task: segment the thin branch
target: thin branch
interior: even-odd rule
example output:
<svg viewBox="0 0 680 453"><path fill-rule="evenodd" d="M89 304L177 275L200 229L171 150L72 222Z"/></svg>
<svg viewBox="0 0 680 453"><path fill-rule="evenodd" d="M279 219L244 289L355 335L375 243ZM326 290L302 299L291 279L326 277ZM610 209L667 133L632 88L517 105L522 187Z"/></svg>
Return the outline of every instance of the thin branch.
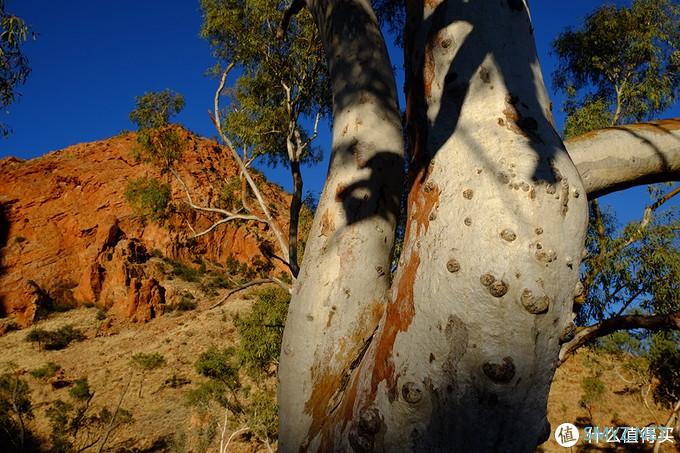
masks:
<svg viewBox="0 0 680 453"><path fill-rule="evenodd" d="M253 280L231 290L222 298L208 309L211 310L220 306L231 296L236 293L244 290L251 287L269 283L273 283L278 285L290 293L291 289L290 286L276 277L267 277L269 278L259 279Z"/></svg>
<svg viewBox="0 0 680 453"><path fill-rule="evenodd" d="M131 372L127 383L121 394L104 436L100 445L98 449L98 453L102 452L111 433L116 426L114 424L116 417L119 412L121 405L130 385L132 379L133 373Z"/></svg>
<svg viewBox="0 0 680 453"><path fill-rule="evenodd" d="M204 230L197 233L193 227L189 224L189 226L193 233L192 237L195 238L207 234L218 226L233 220L248 220L260 222L268 224L267 220L261 218L255 215L251 215L237 214L227 210L196 205L193 200L186 184L176 170L172 167L168 167L169 169L177 180L182 186L186 194L189 205L192 209L205 212L218 213L227 216L215 222L211 226Z"/></svg>
<svg viewBox="0 0 680 453"><path fill-rule="evenodd" d="M288 246L278 226L274 220L259 189L255 183L244 163L233 144L226 135L220 126L220 120L219 99L224 86L223 81L227 79L224 73L222 78L215 97L215 108L214 117L211 112L211 116L221 138L233 156L241 171L245 177L262 210L268 224L273 231L286 262L288 261Z"/></svg>
<svg viewBox="0 0 680 453"><path fill-rule="evenodd" d="M602 321L594 325L579 328L576 332L573 339L563 344L559 354L559 359L561 365L563 363L581 347L603 336L605 336L619 330L628 330L642 328L655 331L658 330L671 329L680 330L680 311L665 315L629 315L613 317Z"/></svg>
<svg viewBox="0 0 680 453"><path fill-rule="evenodd" d="M228 439L225 446L224 444L224 450L221 450L221 453L226 453L228 450L229 445L234 438L250 430L247 426L239 429L233 432Z"/></svg>

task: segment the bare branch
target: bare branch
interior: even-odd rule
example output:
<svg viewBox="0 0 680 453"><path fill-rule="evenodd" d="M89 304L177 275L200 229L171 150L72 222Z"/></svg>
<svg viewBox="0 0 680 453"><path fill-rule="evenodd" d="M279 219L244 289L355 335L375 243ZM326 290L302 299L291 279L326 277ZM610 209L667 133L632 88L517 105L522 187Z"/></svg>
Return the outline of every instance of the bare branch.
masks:
<svg viewBox="0 0 680 453"><path fill-rule="evenodd" d="M194 203L189 190L186 184L176 170L172 167L168 167L171 172L177 180L182 185L187 197L189 206L193 209L200 211L222 214L222 215L227 216L213 223L209 228L197 233L193 227L189 224L189 226L193 233L192 237L195 238L206 234L213 230L220 225L235 220L250 220L264 223L268 223L266 219L261 218L255 215L247 215L234 213L224 209L201 206Z"/></svg>
<svg viewBox="0 0 680 453"><path fill-rule="evenodd" d="M560 364L564 363L573 353L581 347L603 336L605 336L619 330L628 330L642 328L655 331L658 330L671 329L680 330L680 312L675 312L667 315L632 315L620 316L607 319L597 324L579 328L576 333L573 339L563 344L560 351L559 356Z"/></svg>
<svg viewBox="0 0 680 453"><path fill-rule="evenodd" d="M238 287L231 290L222 298L208 309L211 310L220 306L231 296L236 293L244 290L251 287L269 283L273 283L278 285L290 293L291 291L291 287L281 280L275 277L270 277L262 279L257 279L246 283Z"/></svg>
<svg viewBox="0 0 680 453"><path fill-rule="evenodd" d="M255 183L247 168L230 139L226 135L223 130L219 127L221 123L220 119L219 100L220 94L224 87L224 82L227 77L223 74L215 98L215 109L214 116L211 114L213 121L222 140L232 154L254 195L263 213L267 223L272 230L276 238L283 255L286 262L288 262L288 246L279 227L273 218L259 189Z"/></svg>

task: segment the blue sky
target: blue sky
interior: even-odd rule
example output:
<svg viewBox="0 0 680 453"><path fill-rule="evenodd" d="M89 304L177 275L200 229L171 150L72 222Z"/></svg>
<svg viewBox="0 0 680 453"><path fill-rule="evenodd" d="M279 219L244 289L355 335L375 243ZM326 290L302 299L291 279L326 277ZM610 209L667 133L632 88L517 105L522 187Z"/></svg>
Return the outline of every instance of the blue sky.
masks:
<svg viewBox="0 0 680 453"><path fill-rule="evenodd" d="M20 87L21 98L0 115L0 120L14 130L8 139L0 139L0 157L11 155L23 158L30 158L77 143L103 139L133 127L126 118L134 103L134 97L144 93L168 88L184 94L187 106L176 120L194 132L209 137L216 135L207 113L212 105L216 81L203 74L214 63L209 47L198 35L201 22L198 0L119 0L115 2L76 0L57 2L42 0L6 0L7 9L25 19L38 35L37 40L27 43L26 48L32 72L26 85ZM590 11L604 2L589 0L573 0L569 2L553 1L532 1L531 5L539 56L547 84L555 105L555 117L560 128L564 118L559 110L560 100L550 86L550 78L555 62L549 53L551 41L567 26L577 26ZM605 202L614 205L622 221L638 217L649 200L646 189L639 189L607 197ZM326 159L321 165L305 171L305 188L317 192L321 190L327 166ZM283 169L265 171L269 177L286 188L290 186L288 173ZM318 143L327 155L330 145L329 125L322 125ZM401 50L391 47L394 66L402 65ZM664 116L680 116L680 110L677 106Z"/></svg>

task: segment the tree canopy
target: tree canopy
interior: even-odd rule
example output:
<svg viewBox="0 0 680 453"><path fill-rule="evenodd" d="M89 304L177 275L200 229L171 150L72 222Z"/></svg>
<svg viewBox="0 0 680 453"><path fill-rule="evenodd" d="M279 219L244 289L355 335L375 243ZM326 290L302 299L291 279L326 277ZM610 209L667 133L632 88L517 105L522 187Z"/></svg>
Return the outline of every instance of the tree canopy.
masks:
<svg viewBox="0 0 680 453"><path fill-rule="evenodd" d="M673 0L635 0L630 7L609 5L600 6L586 18L582 27L564 31L554 41L553 48L560 61L553 75L554 85L568 95L565 109L568 115L564 133L567 138L590 130L624 122L638 121L651 118L667 109L678 97L680 86L680 8Z"/></svg>

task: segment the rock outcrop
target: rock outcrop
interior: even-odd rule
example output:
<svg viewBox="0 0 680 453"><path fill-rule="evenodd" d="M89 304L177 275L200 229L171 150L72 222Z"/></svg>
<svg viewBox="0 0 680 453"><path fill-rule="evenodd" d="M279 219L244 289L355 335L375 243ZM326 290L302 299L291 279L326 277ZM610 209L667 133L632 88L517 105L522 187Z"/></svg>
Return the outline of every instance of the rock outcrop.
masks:
<svg viewBox="0 0 680 453"><path fill-rule="evenodd" d="M137 146L136 134L130 133L107 140L76 145L29 161L9 157L0 161L0 318L13 318L22 328L33 322L45 297L67 299L75 304L96 304L109 308L115 306L119 315L141 322L147 321L163 311L165 291L146 264L152 253L188 263L198 258L208 262L225 263L230 256L244 264L263 259L260 249L262 241L274 241L264 224L243 221L224 224L209 234L193 239L189 224L198 231L211 225L214 219L188 208L185 191L171 176L152 164L141 162L132 157ZM197 137L182 130L183 144L182 157L175 167L189 188L196 203L214 206L223 194L226 179L238 175L237 166L229 152L213 141ZM143 176L156 178L171 186L173 211L162 223L145 220L136 215L124 196L129 181ZM290 196L277 186L267 183L257 174L264 194L279 218L282 230L287 228L287 208Z"/></svg>

